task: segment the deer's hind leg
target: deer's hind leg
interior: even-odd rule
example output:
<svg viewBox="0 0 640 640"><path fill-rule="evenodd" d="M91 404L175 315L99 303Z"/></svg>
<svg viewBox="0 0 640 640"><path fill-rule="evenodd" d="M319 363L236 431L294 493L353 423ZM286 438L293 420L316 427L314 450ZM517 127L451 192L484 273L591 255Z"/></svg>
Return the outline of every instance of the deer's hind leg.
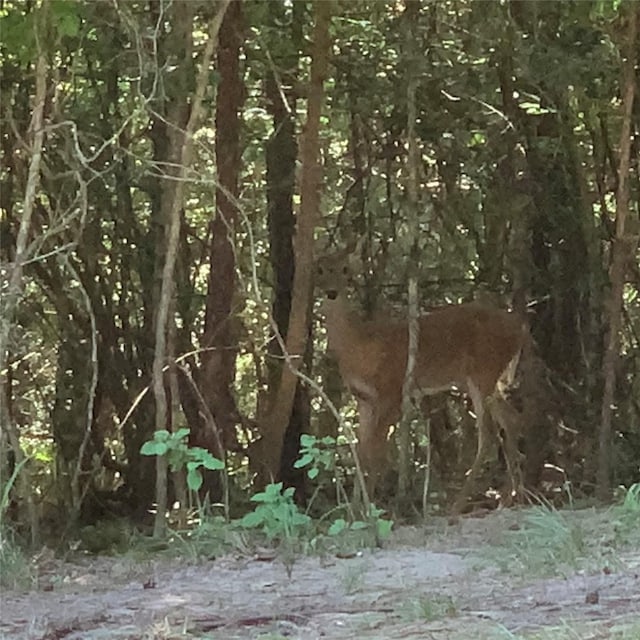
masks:
<svg viewBox="0 0 640 640"><path fill-rule="evenodd" d="M520 464L522 457L518 444L520 433L520 416L510 403L497 391L487 402L491 415L498 428L498 435L503 451L509 479L509 485L507 490L503 492L502 500L507 504L511 503L514 497L523 494L524 486Z"/></svg>

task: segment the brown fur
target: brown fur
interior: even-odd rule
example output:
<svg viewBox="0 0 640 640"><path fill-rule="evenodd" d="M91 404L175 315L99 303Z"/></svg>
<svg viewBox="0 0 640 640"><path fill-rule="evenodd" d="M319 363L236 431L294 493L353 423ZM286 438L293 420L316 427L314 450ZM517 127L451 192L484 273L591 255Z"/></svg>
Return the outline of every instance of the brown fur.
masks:
<svg viewBox="0 0 640 640"><path fill-rule="evenodd" d="M461 508L472 490L485 458L492 434L487 412L499 422L505 432L505 456L515 490L518 459L516 439L511 422L512 415L498 391L498 382L504 374L512 376L527 334L523 322L514 313L476 302L444 307L419 317L419 339L414 372L414 392L432 394L456 387L468 393L474 406L478 430L478 448L475 461L456 504L456 511ZM376 478L387 465L387 436L390 426L400 419L403 383L407 361L408 337L408 322L392 320L363 320L350 309L345 293L348 277L348 269L341 254L318 260L316 285L326 294L322 306L325 317L329 351L336 357L344 383L357 399L360 422L358 450L362 465L370 480L370 489L374 490Z"/></svg>

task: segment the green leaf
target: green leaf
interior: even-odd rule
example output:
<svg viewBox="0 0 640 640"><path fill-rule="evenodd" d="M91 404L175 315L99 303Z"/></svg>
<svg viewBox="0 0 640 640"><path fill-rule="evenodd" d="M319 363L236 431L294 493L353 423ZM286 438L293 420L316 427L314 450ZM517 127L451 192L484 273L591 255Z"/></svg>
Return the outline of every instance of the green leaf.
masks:
<svg viewBox="0 0 640 640"><path fill-rule="evenodd" d="M33 59L37 48L35 44L34 17L36 14L33 12L26 15L21 10L14 7L8 11L7 15L0 16L0 32L2 35L2 43L9 53L15 56L22 62L27 62Z"/></svg>
<svg viewBox="0 0 640 640"><path fill-rule="evenodd" d="M165 455L169 449L168 444L163 442L158 442L160 443L155 443L155 447L156 449L157 455Z"/></svg>
<svg viewBox="0 0 640 640"><path fill-rule="evenodd" d="M4 485L0 502L0 524L2 521L2 517L9 503L10 492L15 483L20 471L24 465L28 462L29 458L25 457L20 462L16 464L11 475Z"/></svg>
<svg viewBox="0 0 640 640"><path fill-rule="evenodd" d="M162 429L154 432L154 440L160 442L164 442L170 439L171 435L169 431L164 429Z"/></svg>
<svg viewBox="0 0 640 640"><path fill-rule="evenodd" d="M182 439L188 436L190 432L190 428L181 428L174 432L173 437L176 439Z"/></svg>
<svg viewBox="0 0 640 640"><path fill-rule="evenodd" d="M355 521L350 525L350 529L354 531L366 529L368 526L367 522L361 521Z"/></svg>
<svg viewBox="0 0 640 640"><path fill-rule="evenodd" d="M378 519L376 523L377 533L379 538L383 539L387 538L390 534L393 526L393 521L384 519Z"/></svg>
<svg viewBox="0 0 640 640"><path fill-rule="evenodd" d="M202 465L206 468L210 470L220 470L224 469L224 463L219 459L215 457L209 453L207 453L207 456L202 459Z"/></svg>
<svg viewBox="0 0 640 640"><path fill-rule="evenodd" d="M295 526L307 525L311 520L310 516L297 510L295 510L290 517L292 525Z"/></svg>
<svg viewBox="0 0 640 640"><path fill-rule="evenodd" d="M377 519L384 513L384 509L380 508L378 508L375 504L371 504L369 510L369 516L372 518Z"/></svg>
<svg viewBox="0 0 640 640"><path fill-rule="evenodd" d="M187 474L187 484L189 488L194 491L198 491L202 485L203 481L202 475L197 468L189 468Z"/></svg>
<svg viewBox="0 0 640 640"><path fill-rule="evenodd" d="M300 437L300 442L301 448L309 448L316 444L316 437L312 435L303 433Z"/></svg>
<svg viewBox="0 0 640 640"><path fill-rule="evenodd" d="M263 519L261 515L255 511L243 515L245 516L240 520L240 524L245 527L254 527L262 525Z"/></svg>
<svg viewBox="0 0 640 640"><path fill-rule="evenodd" d="M53 0L50 6L52 19L53 24L57 27L58 33L62 36L74 37L78 35L80 27L80 19L78 13L78 4L67 0Z"/></svg>
<svg viewBox="0 0 640 640"><path fill-rule="evenodd" d="M555 110L550 109L542 107L540 103L538 102L522 101L519 105L520 108L524 110L527 114L532 115L539 115L551 113L555 111Z"/></svg>
<svg viewBox="0 0 640 640"><path fill-rule="evenodd" d="M305 466L309 464L313 461L313 457L310 453L305 453L303 456L294 462L294 467L296 468L300 468Z"/></svg>
<svg viewBox="0 0 640 640"><path fill-rule="evenodd" d="M272 483L268 485L265 489L265 494L271 498L280 497L281 491L282 493L283 483L281 482L277 483Z"/></svg>
<svg viewBox="0 0 640 640"><path fill-rule="evenodd" d="M318 476L319 472L319 469L316 467L310 468L307 474L309 478L313 480L314 479Z"/></svg>
<svg viewBox="0 0 640 640"><path fill-rule="evenodd" d="M480 131L473 131L468 142L468 146L473 147L482 145L486 143L486 137L484 133Z"/></svg>
<svg viewBox="0 0 640 640"><path fill-rule="evenodd" d="M140 449L140 453L143 455L156 455L156 443L152 441L148 441L143 443Z"/></svg>
<svg viewBox="0 0 640 640"><path fill-rule="evenodd" d="M160 456L165 455L168 450L167 444L163 442L159 442L151 440L146 442L141 446L140 453L143 455L156 455Z"/></svg>
<svg viewBox="0 0 640 640"><path fill-rule="evenodd" d="M345 530L347 523L343 518L337 518L331 525L328 530L328 535L333 536L340 534L341 532Z"/></svg>
<svg viewBox="0 0 640 640"><path fill-rule="evenodd" d="M625 494L625 496L622 504L625 509L636 513L640 511L640 483L635 483L629 487Z"/></svg>

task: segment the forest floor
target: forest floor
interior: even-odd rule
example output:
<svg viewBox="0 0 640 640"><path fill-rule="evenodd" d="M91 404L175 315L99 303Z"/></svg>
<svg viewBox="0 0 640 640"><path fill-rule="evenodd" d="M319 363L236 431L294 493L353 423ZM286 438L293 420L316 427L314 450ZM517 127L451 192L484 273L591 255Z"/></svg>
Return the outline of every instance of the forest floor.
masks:
<svg viewBox="0 0 640 640"><path fill-rule="evenodd" d="M274 554L228 553L208 560L130 553L116 557L77 555L73 560L41 562L38 587L27 591L3 590L0 600L0 638L8 640L182 639L255 640L419 639L450 640L521 639L640 640L640 513L620 515L613 510L547 511L515 508L449 522L443 518L430 519L427 525L398 527L381 549L290 558L290 577L281 558Z"/></svg>

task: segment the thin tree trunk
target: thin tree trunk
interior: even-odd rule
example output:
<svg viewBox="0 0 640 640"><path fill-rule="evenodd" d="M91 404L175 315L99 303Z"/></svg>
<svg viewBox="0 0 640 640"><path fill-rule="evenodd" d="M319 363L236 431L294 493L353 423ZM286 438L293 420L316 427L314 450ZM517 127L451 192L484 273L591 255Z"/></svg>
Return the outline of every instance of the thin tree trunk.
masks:
<svg viewBox="0 0 640 640"><path fill-rule="evenodd" d="M408 238L413 238L410 252L408 288L408 328L409 332L407 362L402 392L402 416L399 427L399 436L398 440L399 454L398 496L402 500L407 498L409 487L410 473L412 466L411 443L411 427L413 411L411 396L414 378L414 370L419 339L417 267L419 263L417 238L419 238L418 215L418 179L419 153L415 129L417 118L416 95L418 85L414 62L416 53L415 38L415 27L419 14L419 4L414 0L405 0L406 46L410 61L406 93L407 97L407 134L408 152L407 167L408 171L407 186L408 205L407 216Z"/></svg>
<svg viewBox="0 0 640 640"><path fill-rule="evenodd" d="M603 363L603 376L604 382L599 439L599 454L597 478L597 497L605 501L611 496L611 471L612 467L611 450L612 421L615 398L616 376L616 367L619 356L619 338L623 298L623 291L628 253L628 244L625 232L625 226L629 208L629 180L631 145L631 127L635 86L635 72L638 19L640 10L636 5L630 6L627 38L623 45L626 50L626 59L623 72L622 128L621 132L618 177L618 187L616 195L616 230L613 245L610 274L611 290L608 305L609 322L605 342L605 351Z"/></svg>
<svg viewBox="0 0 640 640"><path fill-rule="evenodd" d="M217 93L215 123L216 146L215 150L218 181L216 192L216 213L211 225L210 270L207 296L203 345L207 350L202 353L202 374L199 380L199 386L217 426L222 432L218 438L205 430L196 437L196 444L203 446L220 458L224 458L224 451L218 451L217 442L222 441L226 448L235 447L236 443L235 426L239 419L232 388L235 375L237 333L232 326L232 304L235 292L235 251L234 246L237 214L238 181L240 170L240 113L243 97L242 79L240 75L240 52L243 40L242 0L234 0L225 15L221 28L217 59L220 78Z"/></svg>
<svg viewBox="0 0 640 640"><path fill-rule="evenodd" d="M269 6L269 24L279 42L270 41L271 57L265 83L268 113L273 117L273 131L266 145L267 207L269 238L269 255L274 281L272 313L278 332L286 339L290 314L294 269L293 239L295 227L294 200L297 149L296 130L297 96L295 86L298 75L299 52L304 46L302 39L302 6L298 1L289 10L284 4L271 2ZM307 388L298 384L289 421L283 437L283 449L279 476L285 485L295 487L298 496L304 495L305 471L293 466L298 457L300 434L309 430L309 396ZM269 391L276 393L283 366L281 345L277 339L270 339L269 344L268 370ZM304 367L308 367L311 357L311 350L307 348ZM283 26L289 21L288 36L283 37Z"/></svg>
<svg viewBox="0 0 640 640"><path fill-rule="evenodd" d="M153 365L153 389L156 407L155 422L155 430L165 429L167 424L167 403L164 385L164 371L166 356L167 331L170 303L173 292L173 279L180 233L181 210L184 198L184 188L187 172L190 165L193 147L193 134L202 112L202 104L209 77L211 60L217 45L218 32L230 0L221 0L218 10L210 22L209 33L196 83L196 88L189 119L184 134L182 147L178 155L180 159L173 200L171 204L167 237L167 247L162 274L162 283L155 332L155 345ZM167 469L165 456L158 456L156 471L156 502L157 508L154 526L154 536L162 536L166 529L165 515L167 504Z"/></svg>
<svg viewBox="0 0 640 640"><path fill-rule="evenodd" d="M330 41L329 30L332 3L327 1L314 3L315 20L306 122L301 147L302 174L301 179L301 203L297 219L295 239L295 269L293 281L292 302L286 341L286 365L282 369L278 389L268 415L262 425L262 439L257 449L258 463L258 484L263 485L279 476L284 434L289 423L298 381L297 372L301 367L308 339L313 267L313 234L319 210L321 167L319 161L319 130L324 91L323 83L327 72Z"/></svg>
<svg viewBox="0 0 640 640"><path fill-rule="evenodd" d="M177 328L175 322L170 322L168 329L168 349L169 369L168 373L170 396L170 429L173 433L180 427L181 409L178 377L180 373L176 359L177 345L176 347ZM186 478L186 470L183 466L172 470L171 474L177 507L177 527L182 530L187 527L189 505ZM170 316L175 315L175 300L172 300L170 306Z"/></svg>
<svg viewBox="0 0 640 640"><path fill-rule="evenodd" d="M39 46L36 68L34 108L30 124L33 140L25 195L19 229L16 241L15 259L9 267L8 286L2 300L0 330L0 391L0 426L5 430L14 453L16 466L22 465L25 457L20 445L19 434L8 409L4 404L7 397L4 388L7 383L6 374L9 357L9 345L16 309L22 293L24 265L30 255L29 238L36 197L40 182L40 175L44 142L44 117L48 72L48 67L42 39L47 30L46 25L48 18L48 0L44 0L37 15L41 22L41 29L36 26L35 39ZM18 484L21 504L26 505L26 518L30 524L31 542L34 546L38 543L39 531L38 517L33 500L28 463L24 465L18 477Z"/></svg>

